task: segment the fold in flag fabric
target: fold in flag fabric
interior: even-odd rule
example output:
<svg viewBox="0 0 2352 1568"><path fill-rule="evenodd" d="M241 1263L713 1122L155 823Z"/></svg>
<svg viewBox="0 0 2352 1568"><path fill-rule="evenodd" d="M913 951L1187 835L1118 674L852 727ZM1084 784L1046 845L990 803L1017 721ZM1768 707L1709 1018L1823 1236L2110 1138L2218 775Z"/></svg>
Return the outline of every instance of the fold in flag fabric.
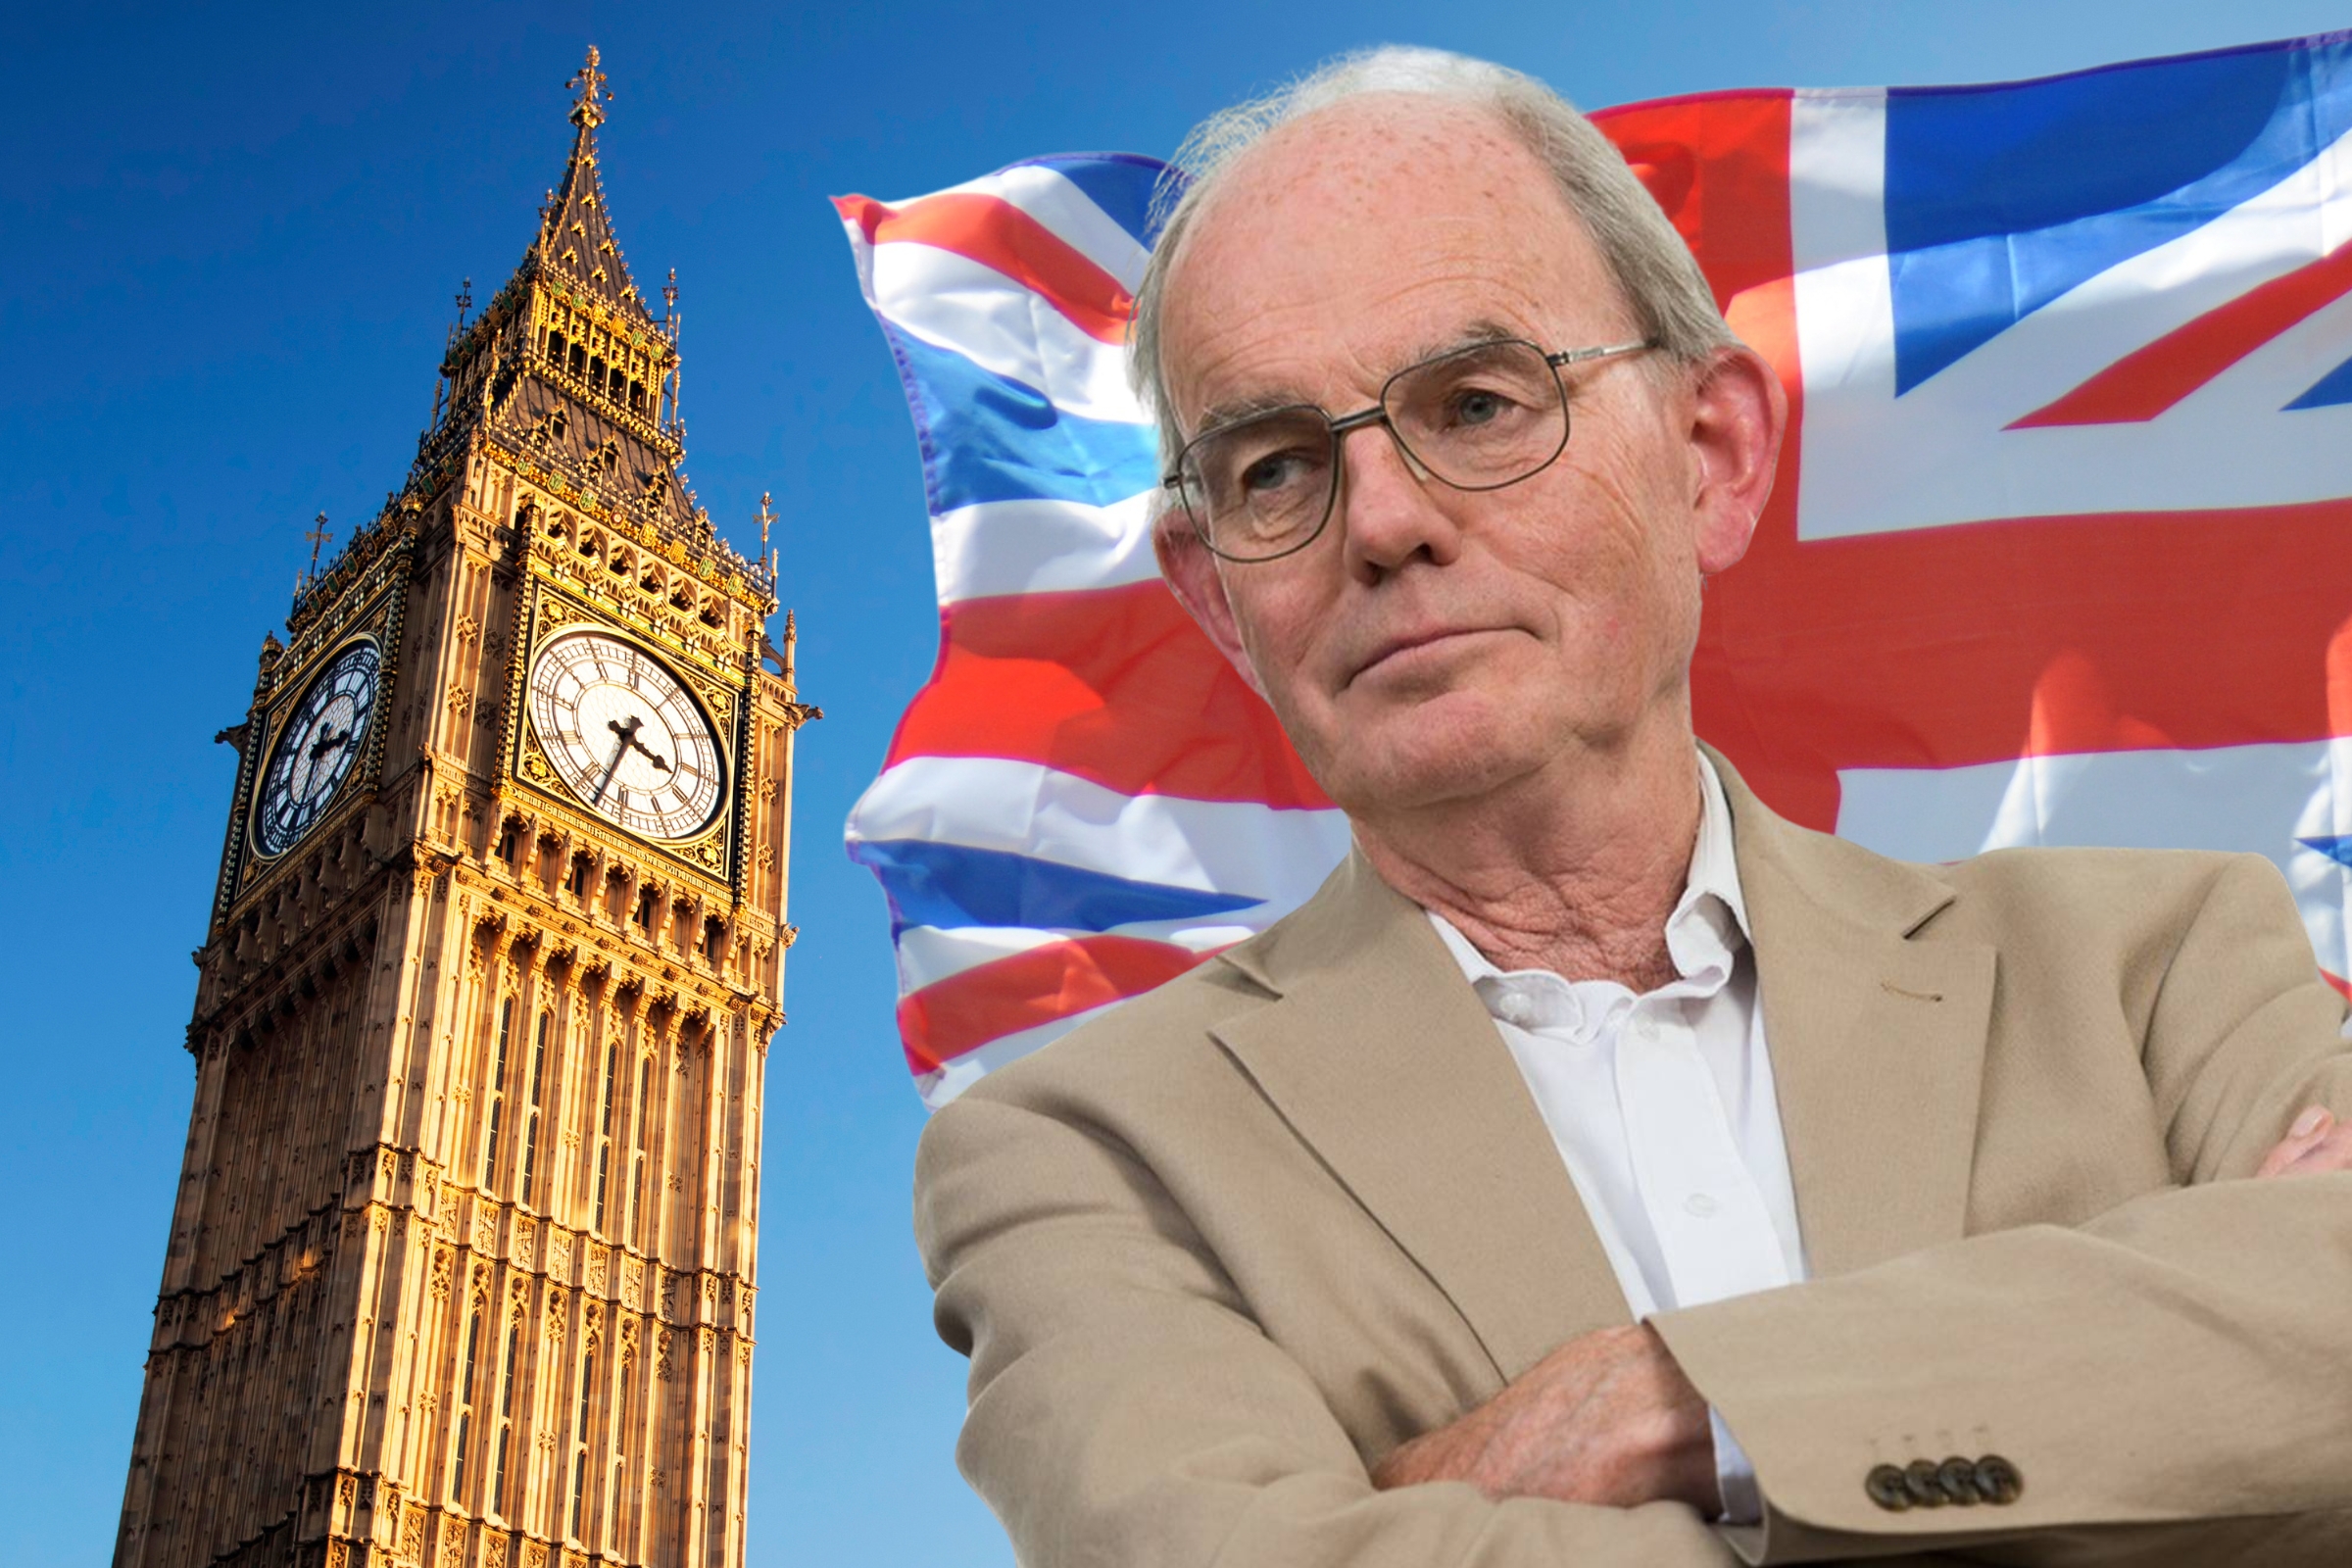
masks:
<svg viewBox="0 0 2352 1568"><path fill-rule="evenodd" d="M2352 32L1981 87L1714 92L1594 114L1691 246L1737 332L1775 364L1793 411L1778 485L1746 561L1711 584L1693 674L1696 723L1778 810L1895 856L1932 861L2034 843L2205 848L2265 854L2289 880L2323 969L2345 989L2352 866ZM836 202L915 416L943 617L939 662L849 824L849 852L881 879L899 953L902 1041L925 1101L941 1104L976 1077L1278 919L1313 892L1348 839L1260 701L1223 663L1157 581L1148 538L1153 433L1125 384L1122 338L1161 165L1138 156L1044 158L925 198Z"/></svg>
<svg viewBox="0 0 2352 1568"><path fill-rule="evenodd" d="M1164 166L1145 157L1044 158L907 202L837 198L864 290L892 350L915 419L931 521L942 628L938 665L902 719L880 777L855 808L849 853L877 875L889 903L901 983L899 1024L906 1058L927 1102L940 1104L979 1075L1261 929L1310 896L1347 848L1348 826L1301 767L1264 704L1219 658L1159 582L1148 535L1156 472L1152 428L1127 386L1123 336L1151 239L1147 216Z"/></svg>

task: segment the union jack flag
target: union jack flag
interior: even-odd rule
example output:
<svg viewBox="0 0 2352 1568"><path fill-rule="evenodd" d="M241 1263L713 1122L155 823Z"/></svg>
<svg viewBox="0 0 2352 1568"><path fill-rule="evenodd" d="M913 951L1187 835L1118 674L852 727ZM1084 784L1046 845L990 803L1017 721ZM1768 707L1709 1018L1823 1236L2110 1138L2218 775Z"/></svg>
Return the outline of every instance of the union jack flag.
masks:
<svg viewBox="0 0 2352 1568"><path fill-rule="evenodd" d="M1595 114L1692 248L1736 329L1779 368L1794 414L1778 488L1746 561L1711 585L1693 679L1697 725L1780 811L1901 858L1943 860L2008 845L2060 843L2254 850L2287 874L2325 971L2352 965L2352 32L1984 87L1715 92ZM943 625L940 661L849 825L850 852L881 878L899 946L902 1038L925 1100L939 1104L975 1077L1288 913L1346 851L1347 831L1257 699L1232 675L1158 583L1148 542L1152 432L1125 387L1121 340L1160 164L1121 155L1036 160L926 198L836 202L914 412L927 482Z"/></svg>

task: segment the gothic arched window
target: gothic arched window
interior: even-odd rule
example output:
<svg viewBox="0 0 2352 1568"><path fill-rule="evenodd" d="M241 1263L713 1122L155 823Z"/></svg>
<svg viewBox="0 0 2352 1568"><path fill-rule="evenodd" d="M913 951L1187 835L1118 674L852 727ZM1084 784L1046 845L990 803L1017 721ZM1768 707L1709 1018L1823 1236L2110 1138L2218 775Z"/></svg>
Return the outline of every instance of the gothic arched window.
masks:
<svg viewBox="0 0 2352 1568"><path fill-rule="evenodd" d="M544 1070L552 1014L543 1010L539 1015L528 1082L528 1109L524 1134L519 1200L527 1203L533 1200L535 1168L543 1102Z"/></svg>
<svg viewBox="0 0 2352 1568"><path fill-rule="evenodd" d="M490 1100L485 1132L481 1186L487 1192L496 1180L509 1060L514 998L506 997L501 1003L490 1081Z"/></svg>
<svg viewBox="0 0 2352 1568"><path fill-rule="evenodd" d="M458 1415L448 1494L452 1501L461 1502L472 1417L481 1326L481 1309L477 1302L471 1313L466 1335L461 1362L458 1396Z"/></svg>

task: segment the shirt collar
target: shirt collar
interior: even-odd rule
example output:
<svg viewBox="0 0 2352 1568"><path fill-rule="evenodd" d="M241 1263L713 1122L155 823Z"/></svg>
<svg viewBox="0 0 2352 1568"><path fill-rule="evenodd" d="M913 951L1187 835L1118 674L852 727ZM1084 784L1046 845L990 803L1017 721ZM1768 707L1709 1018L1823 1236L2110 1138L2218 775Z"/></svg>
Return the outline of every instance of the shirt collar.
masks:
<svg viewBox="0 0 2352 1568"><path fill-rule="evenodd" d="M1664 926L1668 953L1682 980L1668 989L1695 997L1711 996L1729 982L1740 950L1750 938L1734 848L1732 819L1722 783L1710 760L1702 752L1696 756L1702 798L1701 817L1685 889ZM1493 1013L1505 994L1527 989L1523 983L1541 978L1554 984L1536 988L1542 993L1575 988L1547 970L1503 971L1483 955L1459 930L1436 910L1424 910L1442 942ZM1585 1010L1574 998L1544 996L1536 1012L1548 1016L1564 1006L1574 1022ZM1526 1022L1510 1014L1529 1010L1515 1005L1505 1016L1514 1022Z"/></svg>
<svg viewBox="0 0 2352 1568"><path fill-rule="evenodd" d="M1700 752L1697 756L1702 795L1702 814L1686 888L1665 927L1669 953L1679 972L1688 979L1697 979L1701 969L1720 965L1727 976L1738 952L1750 938L1735 852L1732 819L1722 782L1710 759Z"/></svg>

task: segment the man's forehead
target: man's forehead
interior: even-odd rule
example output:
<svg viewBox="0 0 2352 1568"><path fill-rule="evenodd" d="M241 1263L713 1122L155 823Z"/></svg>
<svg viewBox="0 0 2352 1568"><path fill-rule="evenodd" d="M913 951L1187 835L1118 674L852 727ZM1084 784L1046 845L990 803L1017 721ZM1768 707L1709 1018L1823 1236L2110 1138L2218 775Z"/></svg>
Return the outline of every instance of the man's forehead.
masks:
<svg viewBox="0 0 2352 1568"><path fill-rule="evenodd" d="M1542 164L1492 110L1423 94L1375 93L1345 100L1284 124L1236 157L1195 220L1196 237L1235 225L1263 226L1304 207L1316 220L1412 218L1424 221L1481 221L1503 210L1537 208L1529 217L1564 217L1564 209Z"/></svg>
<svg viewBox="0 0 2352 1568"><path fill-rule="evenodd" d="M1422 95L1376 94L1347 101L1284 125L1235 160L1201 206L1170 270L1165 310L1167 368L1180 413L1197 429L1200 403L1324 391L1307 383L1330 371L1356 381L1393 370L1418 353L1493 335L1542 335L1593 309L1616 318L1616 289L1544 166L1489 110Z"/></svg>

